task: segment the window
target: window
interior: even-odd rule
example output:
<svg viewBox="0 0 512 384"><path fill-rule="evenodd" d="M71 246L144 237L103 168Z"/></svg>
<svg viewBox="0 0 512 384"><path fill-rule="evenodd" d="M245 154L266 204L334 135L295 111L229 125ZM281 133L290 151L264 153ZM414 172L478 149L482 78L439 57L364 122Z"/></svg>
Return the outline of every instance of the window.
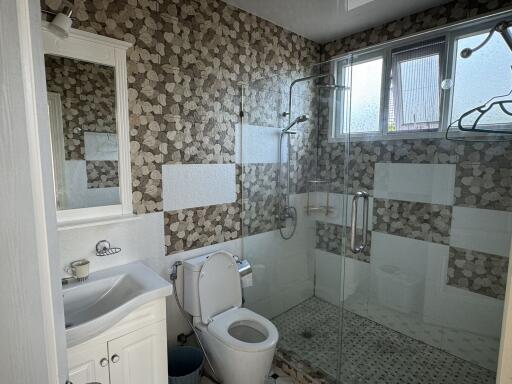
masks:
<svg viewBox="0 0 512 384"><path fill-rule="evenodd" d="M441 64L444 51L444 40L396 50L392 52L390 82L388 132L427 131L434 131L439 129L440 125L441 73Z"/></svg>
<svg viewBox="0 0 512 384"><path fill-rule="evenodd" d="M436 131L441 135L451 121L458 119L462 114L489 101L493 97L502 96L501 100L512 99L512 53L499 33L495 33L485 46L472 54L469 59L461 59L461 51L466 48L475 48L487 38L489 32L500 20L496 19L464 28L455 26L445 32L433 32L421 41L415 37L407 43L389 43L385 48L364 50L350 55L333 64L338 83L346 87L344 91L334 92L331 125L332 137L341 139L349 133L355 137L362 136L400 137L410 135L426 135ZM512 117L497 108L483 117L479 124L512 128ZM472 124L472 120L465 119L464 123Z"/></svg>
<svg viewBox="0 0 512 384"><path fill-rule="evenodd" d="M349 88L350 92L337 93L338 97L336 100L337 106L336 120L338 121L337 130L337 134L356 133L380 132L381 96L383 65L383 58L380 56L368 58L352 63L348 59L343 61L338 64L338 70L337 79L342 79L342 84Z"/></svg>
<svg viewBox="0 0 512 384"><path fill-rule="evenodd" d="M456 39L456 57L453 77L454 81L452 108L450 121L456 120L466 111L482 105L494 97L509 94L512 88L512 54L501 36L495 33L487 44L479 50L471 55L470 59L462 59L460 54L463 49L476 47L489 35L485 32L468 36L462 36ZM511 118L497 108L492 110L483 117L478 125L494 125L511 124ZM473 115L462 121L467 125L473 124ZM489 74L492 67L492 75Z"/></svg>

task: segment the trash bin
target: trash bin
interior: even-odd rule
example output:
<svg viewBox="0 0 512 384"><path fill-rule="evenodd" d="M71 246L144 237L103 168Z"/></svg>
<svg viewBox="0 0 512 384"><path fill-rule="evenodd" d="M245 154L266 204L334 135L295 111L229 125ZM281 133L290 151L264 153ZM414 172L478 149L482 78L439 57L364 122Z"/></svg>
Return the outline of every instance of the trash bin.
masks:
<svg viewBox="0 0 512 384"><path fill-rule="evenodd" d="M198 348L186 346L181 346L168 351L168 384L199 384L201 379L201 372L203 367L204 359L202 351Z"/></svg>

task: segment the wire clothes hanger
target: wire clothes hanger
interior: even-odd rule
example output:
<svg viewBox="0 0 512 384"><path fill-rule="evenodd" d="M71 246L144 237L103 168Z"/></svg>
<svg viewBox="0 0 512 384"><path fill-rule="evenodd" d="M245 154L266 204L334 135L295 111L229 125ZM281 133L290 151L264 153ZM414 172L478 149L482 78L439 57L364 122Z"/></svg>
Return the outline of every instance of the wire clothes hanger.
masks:
<svg viewBox="0 0 512 384"><path fill-rule="evenodd" d="M483 104L468 111L463 113L458 119L453 121L449 124L445 133L445 139L454 141L483 142L512 141L512 129L503 129L495 128L499 124L494 124L492 128L483 128L479 124L486 114L497 109L511 118L512 125L512 99L496 101L495 100L512 96L512 88L507 94L493 97ZM465 59L469 58L472 54L480 49L489 42L495 32L500 33L508 46L512 51L512 37L508 30L512 23L505 21L499 23L491 29L486 39L475 48L466 48L461 51L461 57ZM470 138L462 136L450 136L450 130L457 126L459 131L465 132L488 133L499 135L497 136L484 138L480 137ZM464 120L471 116L475 116L472 124L464 124Z"/></svg>
<svg viewBox="0 0 512 384"><path fill-rule="evenodd" d="M499 136L491 138L475 138L473 139L465 137L455 136L449 136L451 130L456 126L459 131L466 132L489 133L500 135L512 135L512 129L501 129L479 128L479 123L486 114L498 108L507 115L511 117L511 124L512 122L512 100L492 101L494 100L506 97L512 95L512 89L507 94L499 96L495 96L482 105L472 109L464 113L456 120L450 123L445 133L446 140L459 141L479 142L486 141L492 142L501 141L512 141L512 137L506 138L502 136ZM464 125L464 119L469 117L474 114L476 117L471 125Z"/></svg>

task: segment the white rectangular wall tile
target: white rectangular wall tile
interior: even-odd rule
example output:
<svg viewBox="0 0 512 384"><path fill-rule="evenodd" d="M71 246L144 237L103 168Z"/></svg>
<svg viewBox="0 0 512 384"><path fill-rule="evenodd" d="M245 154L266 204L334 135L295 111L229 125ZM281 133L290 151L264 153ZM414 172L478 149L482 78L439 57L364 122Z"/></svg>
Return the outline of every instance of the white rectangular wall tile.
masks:
<svg viewBox="0 0 512 384"><path fill-rule="evenodd" d="M139 260L156 259L160 258L165 261L164 232L164 221L162 212L139 215L133 220L111 224L69 229L59 231L59 243L61 263L62 267L77 259L85 258L91 262L91 272ZM102 239L110 241L111 245L122 249L120 253L106 257L97 257L95 253L95 244Z"/></svg>
<svg viewBox="0 0 512 384"><path fill-rule="evenodd" d="M454 330L467 331L477 335L492 337L499 337L501 329L501 323L503 312L503 301L482 295L475 294L469 291L445 285L444 280L436 282L431 281L427 282L424 301L424 309L423 318L425 322L452 329Z"/></svg>
<svg viewBox="0 0 512 384"><path fill-rule="evenodd" d="M426 277L426 269L428 258L428 254L429 246L434 243L376 232L372 232L371 261L372 271L374 272L381 267L386 266L391 266L399 268L404 273L412 277L417 277L424 280Z"/></svg>
<svg viewBox="0 0 512 384"><path fill-rule="evenodd" d="M332 304L339 306L341 294L341 281L343 264L343 260L342 256L317 249L314 251L315 255L315 296Z"/></svg>
<svg viewBox="0 0 512 384"><path fill-rule="evenodd" d="M162 166L163 192L163 200L164 210L167 211L220 204L236 202L236 173L235 164L167 164Z"/></svg>
<svg viewBox="0 0 512 384"><path fill-rule="evenodd" d="M88 188L86 192L87 200L87 205L91 207L98 206L103 206L120 204L120 194L119 187L108 187L106 188Z"/></svg>
<svg viewBox="0 0 512 384"><path fill-rule="evenodd" d="M368 296L370 280L370 264L362 262L357 260L317 249L314 251L315 259L315 296L334 305L340 305L341 290L343 290L343 299L345 303L345 308L362 315L366 315L366 313L361 313L360 307L365 307L368 300Z"/></svg>
<svg viewBox="0 0 512 384"><path fill-rule="evenodd" d="M332 211L329 215L319 211L311 212L307 219L317 221L341 225L346 221L346 225L350 226L351 222L352 206L352 200L355 195L349 195L334 193L329 193L329 205ZM310 192L310 205L315 206L322 205L326 205L326 192ZM362 228L363 224L363 199L360 197L358 204L357 228ZM373 197L369 197L368 218L368 229L372 231L373 219ZM345 204L347 206L346 215L344 208Z"/></svg>
<svg viewBox="0 0 512 384"><path fill-rule="evenodd" d="M451 164L411 164L389 163L376 163L375 168L374 196L380 198L429 203L449 205L453 205L454 201L455 165Z"/></svg>
<svg viewBox="0 0 512 384"><path fill-rule="evenodd" d="M461 248L483 252L501 256L508 257L512 233L512 212L453 206L451 230L450 245Z"/></svg>
<svg viewBox="0 0 512 384"><path fill-rule="evenodd" d="M243 255L251 263L253 271L253 286L243 289L247 307L267 317L276 316L314 295L314 259L309 250L314 242L314 223L304 219L305 215L302 209L305 203L305 194L291 195L291 204L297 207L298 217L298 223L295 234L290 240L283 240L277 231L272 231L249 236L243 238Z"/></svg>
<svg viewBox="0 0 512 384"><path fill-rule="evenodd" d="M64 185L64 190L66 201L66 207L70 209L79 208L83 208L88 206L87 187L86 160L66 160L64 163L65 180Z"/></svg>
<svg viewBox="0 0 512 384"><path fill-rule="evenodd" d="M280 128L267 127L250 125L244 125L242 129L240 129L240 125L237 125L235 139L235 155L236 163L240 164L241 163L278 163L279 148L279 137L281 132Z"/></svg>
<svg viewBox="0 0 512 384"><path fill-rule="evenodd" d="M116 134L108 133L84 132L85 154L85 160L118 160L118 142Z"/></svg>
<svg viewBox="0 0 512 384"><path fill-rule="evenodd" d="M372 284L371 300L380 305L394 309L401 312L410 314L423 312L423 298L425 294L426 282L433 280L437 281L442 278L444 260L446 260L449 250L448 246L376 232L372 232L371 258Z"/></svg>

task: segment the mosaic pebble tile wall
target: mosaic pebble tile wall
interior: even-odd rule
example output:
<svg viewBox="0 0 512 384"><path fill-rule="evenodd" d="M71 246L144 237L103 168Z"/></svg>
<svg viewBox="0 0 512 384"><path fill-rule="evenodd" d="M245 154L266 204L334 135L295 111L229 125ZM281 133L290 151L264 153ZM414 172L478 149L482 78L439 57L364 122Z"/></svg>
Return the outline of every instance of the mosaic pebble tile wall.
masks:
<svg viewBox="0 0 512 384"><path fill-rule="evenodd" d="M119 187L118 162L111 160L94 160L90 161L86 161L87 185L88 188L98 188Z"/></svg>
<svg viewBox="0 0 512 384"><path fill-rule="evenodd" d="M132 42L134 46L128 53L128 72L134 211L139 214L162 210L162 163L235 163L235 126L239 120L240 86L250 84L246 91L247 123L264 126L283 126L286 122L279 114L287 109L288 89L291 79L309 73L312 64L324 58L483 13L510 6L510 1L456 1L321 46L217 0L75 0L76 28ZM457 163L456 205L511 210L512 183L506 182L511 176L506 162L511 156L506 144L491 150L484 144L455 144L433 139L353 143L350 151L352 176L348 184L349 194L362 188L372 192L375 162L436 163ZM186 211L165 212L165 240L168 254L237 238L244 233L253 234L275 229L276 195L269 192L275 183L275 165L249 164L244 176L238 179L249 196L245 212L241 212L241 201L235 204L193 208ZM316 124L309 123L292 142L292 192L306 191L306 179L314 175L331 179L331 192L341 192L344 184L342 174L344 154L343 144L329 144L322 129L318 144L319 154L317 159ZM309 111L315 121L319 101L306 85L296 91L300 94L293 106L293 111ZM449 209L439 209L445 213L431 222L433 241L446 243ZM67 0L42 0L42 7L53 11L61 9ZM377 226L385 226L384 221L377 215ZM390 226L384 231L404 231ZM405 205L397 202L394 207Z"/></svg>
<svg viewBox="0 0 512 384"><path fill-rule="evenodd" d="M443 164L456 164L454 205L458 206L501 211L512 211L512 187L511 168L512 148L511 143L457 143L439 139L403 140L352 142L348 148L350 177L345 183L343 172L346 147L344 143L333 143L328 141L326 124L321 124L318 143L319 149L317 172L320 178L329 180L331 192L352 194L359 190L367 190L373 197L375 163ZM323 60L348 52L490 12L512 7L512 1L459 0L455 1L325 44L322 51ZM442 244L450 244L451 206L392 200L374 199L373 230ZM451 247L447 283L454 286L492 297L502 299L505 288L508 259L502 256ZM332 251L333 244L341 241L342 230L334 224L317 222L317 248ZM321 103L320 110L321 121L325 121L326 108ZM359 260L369 262L369 256ZM341 248L334 251L341 254ZM355 257L347 252L347 257Z"/></svg>
<svg viewBox="0 0 512 384"><path fill-rule="evenodd" d="M173 163L202 164L235 163L235 126L239 121L239 107L240 87L261 79L267 79L278 73L282 74L279 84L263 81L258 89L248 89L247 102L255 120L272 127L285 104L286 88L292 79L303 75L311 65L320 60L320 45L285 30L269 22L216 0L74 0L75 28L131 42L134 46L127 53L133 193L134 210L138 214L163 211L161 165ZM235 204L193 208L184 212L165 212L165 240L168 254L237 238L242 234L240 203ZM64 0L41 0L42 9L57 11L70 2ZM245 224L250 233L260 232L274 226L271 222ZM257 194L252 198L256 207L269 206L264 197Z"/></svg>
<svg viewBox="0 0 512 384"><path fill-rule="evenodd" d="M346 186L348 195L360 190L366 190L374 197L375 166L380 163L423 164L454 164L456 168L454 187L453 205L443 205L420 202L375 198L373 202L373 231L446 245L450 245L450 237L453 207L464 207L506 212L512 212L512 168L510 160L512 156L512 146L511 142L487 143L455 143L440 139L417 139L362 142L352 142L350 146L349 179ZM450 253L450 267L447 278L447 284L497 298L502 298L502 294L497 292L505 290L508 259L500 255L494 255L489 253L479 254L480 259L484 258L490 261L482 263L482 267L475 270L469 262L462 263L460 253L452 249ZM320 177L330 181L331 192L344 193L343 166L345 155L345 144L328 142L326 131L320 131L320 148L318 172ZM317 224L317 248L325 250L333 249L328 244L334 244L341 241L342 229L331 228L337 224ZM484 279L484 284L473 284L470 278L457 278L470 275L477 276ZM492 281L492 285L501 285L500 289L489 289ZM472 255L471 249L464 251L466 255ZM501 265L500 269L490 266L496 264ZM360 261L369 261L369 256ZM497 257L501 262L494 262Z"/></svg>
<svg viewBox="0 0 512 384"><path fill-rule="evenodd" d="M512 7L512 1L508 0L456 0L391 22L327 43L323 47L323 59L326 60L340 54L352 51L416 33L483 14L499 10L505 8Z"/></svg>

